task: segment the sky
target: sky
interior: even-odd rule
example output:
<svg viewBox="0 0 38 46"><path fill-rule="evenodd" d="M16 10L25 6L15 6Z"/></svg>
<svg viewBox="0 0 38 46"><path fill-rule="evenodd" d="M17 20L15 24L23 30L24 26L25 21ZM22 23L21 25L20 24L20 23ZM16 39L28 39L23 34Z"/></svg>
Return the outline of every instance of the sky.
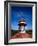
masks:
<svg viewBox="0 0 38 46"><path fill-rule="evenodd" d="M18 30L19 26L18 23L20 19L21 21L21 17L22 18L26 20L25 22L27 23L27 27L26 25L25 29L32 29L32 7L22 7L18 6L15 6L11 7L11 13L10 11L11 15L11 29L16 30Z"/></svg>

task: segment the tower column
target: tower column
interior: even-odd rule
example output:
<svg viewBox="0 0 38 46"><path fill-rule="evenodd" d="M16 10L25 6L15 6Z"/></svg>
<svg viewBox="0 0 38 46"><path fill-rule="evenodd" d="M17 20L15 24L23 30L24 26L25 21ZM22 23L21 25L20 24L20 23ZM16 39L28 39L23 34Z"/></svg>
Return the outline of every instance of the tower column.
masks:
<svg viewBox="0 0 38 46"><path fill-rule="evenodd" d="M20 33L25 33L26 32L25 29L26 24L24 20L21 20L19 23L19 29Z"/></svg>

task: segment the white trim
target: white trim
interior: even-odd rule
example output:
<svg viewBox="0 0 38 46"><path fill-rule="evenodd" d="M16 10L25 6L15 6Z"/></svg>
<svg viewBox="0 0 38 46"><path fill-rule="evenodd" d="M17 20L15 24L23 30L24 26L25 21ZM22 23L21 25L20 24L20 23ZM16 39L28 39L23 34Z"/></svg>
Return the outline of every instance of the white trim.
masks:
<svg viewBox="0 0 38 46"><path fill-rule="evenodd" d="M35 4L29 3L13 3L15 2L11 3L13 2L9 3L9 5L14 6L24 6L31 7Z"/></svg>
<svg viewBox="0 0 38 46"><path fill-rule="evenodd" d="M19 22L22 23L26 24L26 22Z"/></svg>

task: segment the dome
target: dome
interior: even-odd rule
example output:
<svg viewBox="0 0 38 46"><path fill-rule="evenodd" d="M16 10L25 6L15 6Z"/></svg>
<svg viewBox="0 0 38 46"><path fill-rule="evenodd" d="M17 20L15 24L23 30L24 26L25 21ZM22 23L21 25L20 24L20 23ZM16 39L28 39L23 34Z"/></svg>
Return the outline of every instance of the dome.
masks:
<svg viewBox="0 0 38 46"><path fill-rule="evenodd" d="M23 19L22 18L19 22L19 25L27 25L25 20Z"/></svg>
<svg viewBox="0 0 38 46"><path fill-rule="evenodd" d="M24 21L26 20L22 19L18 22L26 22Z"/></svg>

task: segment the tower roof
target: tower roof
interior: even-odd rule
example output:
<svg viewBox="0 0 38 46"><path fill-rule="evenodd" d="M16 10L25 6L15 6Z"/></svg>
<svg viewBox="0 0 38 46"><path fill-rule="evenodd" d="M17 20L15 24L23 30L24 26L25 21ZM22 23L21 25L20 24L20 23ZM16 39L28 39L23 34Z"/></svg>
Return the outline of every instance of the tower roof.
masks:
<svg viewBox="0 0 38 46"><path fill-rule="evenodd" d="M26 20L22 19L18 22L26 22L24 21Z"/></svg>
<svg viewBox="0 0 38 46"><path fill-rule="evenodd" d="M24 19L22 19L19 21L19 25L26 25L26 23Z"/></svg>

